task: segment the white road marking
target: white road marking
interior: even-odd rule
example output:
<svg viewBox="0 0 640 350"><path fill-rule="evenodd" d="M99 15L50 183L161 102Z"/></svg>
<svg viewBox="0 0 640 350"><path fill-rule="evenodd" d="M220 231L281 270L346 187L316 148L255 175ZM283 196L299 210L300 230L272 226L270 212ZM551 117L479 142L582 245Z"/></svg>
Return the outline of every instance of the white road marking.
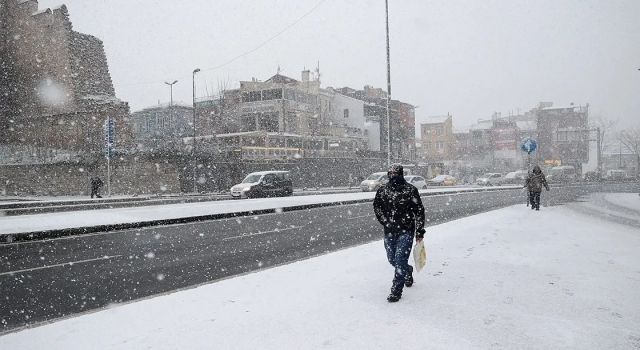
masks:
<svg viewBox="0 0 640 350"><path fill-rule="evenodd" d="M123 255L116 255L112 256L105 256L98 258L82 260L51 265L33 268L0 273L0 276L32 271L51 268L58 267L66 266L67 265L71 266L75 264L79 264L84 263L115 258L121 257Z"/></svg>
<svg viewBox="0 0 640 350"><path fill-rule="evenodd" d="M303 225L301 226L295 226L281 229L277 229L268 231L264 231L253 233L245 234L237 236L234 236L223 238L223 241L235 239L248 237L265 234L270 233L287 231L289 230L301 228L307 225Z"/></svg>

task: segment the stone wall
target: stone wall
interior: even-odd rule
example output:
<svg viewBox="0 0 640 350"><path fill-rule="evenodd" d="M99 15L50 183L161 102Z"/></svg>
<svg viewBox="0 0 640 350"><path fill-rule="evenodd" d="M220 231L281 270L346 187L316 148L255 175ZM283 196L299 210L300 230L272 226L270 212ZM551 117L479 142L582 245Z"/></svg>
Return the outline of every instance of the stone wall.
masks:
<svg viewBox="0 0 640 350"><path fill-rule="evenodd" d="M55 196L64 195L89 195L89 177L93 175L99 176L105 184L102 190L103 195L107 193L107 167L105 159L101 159L98 163L88 163L73 162L52 164L0 165L0 195L16 196L27 195ZM178 170L175 165L167 162L157 162L129 157L130 158L113 159L111 166L111 191L112 195L134 194L143 195L147 194L178 193L180 189Z"/></svg>
<svg viewBox="0 0 640 350"><path fill-rule="evenodd" d="M268 162L229 161L223 162L212 159L201 161L197 175L199 192L228 191L230 187L241 182L246 175L252 172L271 170L281 170L290 171L293 182L295 188L311 187L349 186L357 184L372 173L386 170L386 160L361 158L317 158L313 159L302 159L292 162ZM183 174L180 178L181 187L183 192L193 192L192 172L193 163L186 158L179 169L183 169Z"/></svg>

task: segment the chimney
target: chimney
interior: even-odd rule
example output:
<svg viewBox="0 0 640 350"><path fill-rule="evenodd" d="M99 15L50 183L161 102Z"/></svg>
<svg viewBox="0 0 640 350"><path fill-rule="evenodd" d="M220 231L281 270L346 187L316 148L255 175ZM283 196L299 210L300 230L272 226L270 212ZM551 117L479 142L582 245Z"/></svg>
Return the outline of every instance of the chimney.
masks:
<svg viewBox="0 0 640 350"><path fill-rule="evenodd" d="M302 82L308 82L310 78L310 71L306 69L302 71Z"/></svg>

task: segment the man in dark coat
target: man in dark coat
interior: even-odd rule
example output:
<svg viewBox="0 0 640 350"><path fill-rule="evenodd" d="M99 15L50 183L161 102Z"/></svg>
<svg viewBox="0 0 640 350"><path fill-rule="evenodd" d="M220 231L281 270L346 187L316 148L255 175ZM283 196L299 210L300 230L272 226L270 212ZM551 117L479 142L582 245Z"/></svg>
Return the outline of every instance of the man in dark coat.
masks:
<svg viewBox="0 0 640 350"><path fill-rule="evenodd" d="M97 198L102 198L102 197L99 193L101 186L102 188L103 183L101 179L97 176L92 176L90 179L91 194L91 198L94 198L94 194Z"/></svg>
<svg viewBox="0 0 640 350"><path fill-rule="evenodd" d="M384 227L384 244L389 263L394 266L395 271L390 294L386 299L390 302L397 302L401 297L404 286L409 287L413 286L412 267L408 262L412 246L414 234L418 242L423 239L425 232L424 227L425 217L424 208L417 188L405 181L403 174L403 166L395 164L389 168L388 173L389 180L387 184L379 188L376 194L373 205L376 218Z"/></svg>
<svg viewBox="0 0 640 350"><path fill-rule="evenodd" d="M539 210L540 206L540 195L542 191L543 185L548 192L549 188L545 176L542 172L541 168L538 165L534 166L532 173L530 172L526 180L525 186L529 192L529 202L531 205L531 209Z"/></svg>

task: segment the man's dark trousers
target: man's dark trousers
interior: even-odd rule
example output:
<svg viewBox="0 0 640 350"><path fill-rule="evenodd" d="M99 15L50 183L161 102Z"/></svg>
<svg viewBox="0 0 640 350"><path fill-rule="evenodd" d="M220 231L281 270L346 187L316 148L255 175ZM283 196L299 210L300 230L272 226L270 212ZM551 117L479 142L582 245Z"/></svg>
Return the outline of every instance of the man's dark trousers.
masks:
<svg viewBox="0 0 640 350"><path fill-rule="evenodd" d="M531 203L532 207L532 209L539 209L540 207L540 197L541 193L540 192L530 191L529 194L529 202Z"/></svg>
<svg viewBox="0 0 640 350"><path fill-rule="evenodd" d="M391 293L395 295L401 295L406 278L412 275L413 267L407 263L410 256L414 235L406 231L401 231L399 232L391 232L385 233L384 243L389 263L395 268L395 272L392 286Z"/></svg>

